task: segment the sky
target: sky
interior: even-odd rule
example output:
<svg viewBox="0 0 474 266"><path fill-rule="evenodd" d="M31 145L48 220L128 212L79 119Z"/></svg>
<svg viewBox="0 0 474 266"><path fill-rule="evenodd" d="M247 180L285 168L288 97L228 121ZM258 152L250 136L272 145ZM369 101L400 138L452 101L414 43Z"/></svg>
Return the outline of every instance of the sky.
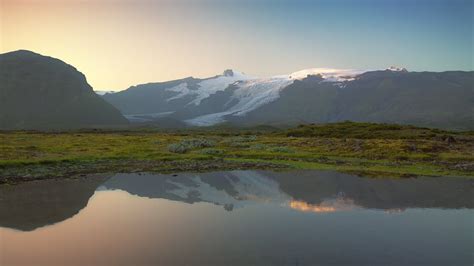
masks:
<svg viewBox="0 0 474 266"><path fill-rule="evenodd" d="M392 65L406 68L411 71L473 70L474 10L473 0L120 0L0 0L0 53L23 49L58 58L74 66L85 75L95 90L122 90L137 84L170 80L191 76L196 77L208 77L217 75L230 68L255 76L268 76L285 74L308 68L384 69Z"/></svg>

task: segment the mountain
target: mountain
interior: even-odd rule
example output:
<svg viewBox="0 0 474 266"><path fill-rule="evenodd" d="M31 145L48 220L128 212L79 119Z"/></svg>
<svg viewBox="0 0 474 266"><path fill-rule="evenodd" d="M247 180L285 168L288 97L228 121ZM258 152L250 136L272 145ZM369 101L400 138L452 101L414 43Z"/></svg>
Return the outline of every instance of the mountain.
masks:
<svg viewBox="0 0 474 266"><path fill-rule="evenodd" d="M363 122L378 122L404 124L451 129L474 129L474 72L400 72L387 70L362 73L353 80L340 83L319 81L313 78L308 78L296 81L285 89L277 100L249 114L244 118L235 118L231 120L239 123L254 124L309 123L322 123L343 121L347 120Z"/></svg>
<svg viewBox="0 0 474 266"><path fill-rule="evenodd" d="M220 93L226 88L237 81L249 79L246 75L230 70L226 70L222 75L218 75L207 79L197 79L192 77L188 77L183 79L157 83L151 83L134 86L124 91L103 95L104 99L116 107L132 122L145 122L167 117L177 112L187 108L192 108L193 106L202 107L201 101L210 97L219 97ZM214 112L214 108L211 105L208 110L200 108L199 112L204 113ZM184 124L178 119L173 119L179 124Z"/></svg>
<svg viewBox="0 0 474 266"><path fill-rule="evenodd" d="M375 122L392 123L452 129L474 129L474 72L453 71L443 72L410 72L403 68L391 67L385 70L362 70L317 68L303 70L289 74L264 78L256 78L237 71L227 70L220 75L203 79L189 77L177 80L133 86L124 91L114 93L94 92L84 76L73 67L57 59L46 57L29 51L21 50L0 55L0 129L58 129L111 126L133 123L150 123L173 128L196 126L210 126L223 123L239 126L270 125L277 126L289 126L304 123L323 123L344 121Z"/></svg>
<svg viewBox="0 0 474 266"><path fill-rule="evenodd" d="M29 51L21 50L0 55L0 129L55 129L76 128L98 126L110 126L127 124L128 122L117 109L105 101L93 92L84 75L71 66L57 59L40 55Z"/></svg>
<svg viewBox="0 0 474 266"><path fill-rule="evenodd" d="M308 69L289 74L265 78L255 78L236 71L227 70L221 75L205 79L188 78L166 82L144 84L131 87L125 91L103 95L104 99L116 107L132 122L155 123L164 126L168 125L181 126L209 126L221 123L228 123L241 126L265 124L274 125L293 125L303 123L324 123L348 120L364 122L385 122L454 129L474 129L474 72L453 71L443 72L410 72L403 68L391 67L385 70L374 70L370 71L320 68Z"/></svg>

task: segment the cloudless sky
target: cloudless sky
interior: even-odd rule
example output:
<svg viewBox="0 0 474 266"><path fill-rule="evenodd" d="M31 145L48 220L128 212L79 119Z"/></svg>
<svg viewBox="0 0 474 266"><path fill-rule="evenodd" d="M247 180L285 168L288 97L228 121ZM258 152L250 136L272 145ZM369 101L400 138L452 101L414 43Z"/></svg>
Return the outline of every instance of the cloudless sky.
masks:
<svg viewBox="0 0 474 266"><path fill-rule="evenodd" d="M265 76L291 73L302 69L317 67L366 69L384 69L393 65L417 71L473 70L474 14L473 0L194 0L0 0L0 53L24 49L59 58L72 65L85 74L90 84L97 90L121 90L140 83L170 80L189 76L206 77L222 73L228 67L256 76Z"/></svg>

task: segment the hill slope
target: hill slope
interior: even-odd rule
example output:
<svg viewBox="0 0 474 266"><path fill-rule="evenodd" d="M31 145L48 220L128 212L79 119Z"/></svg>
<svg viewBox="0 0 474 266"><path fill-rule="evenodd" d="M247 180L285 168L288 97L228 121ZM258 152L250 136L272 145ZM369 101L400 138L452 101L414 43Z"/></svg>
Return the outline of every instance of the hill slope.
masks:
<svg viewBox="0 0 474 266"><path fill-rule="evenodd" d="M91 87L87 82L85 76L73 67L57 59L40 55L29 51L21 50L0 55L0 129L51 129L74 128L97 126L108 126L124 124L128 123L118 110L94 93Z"/></svg>

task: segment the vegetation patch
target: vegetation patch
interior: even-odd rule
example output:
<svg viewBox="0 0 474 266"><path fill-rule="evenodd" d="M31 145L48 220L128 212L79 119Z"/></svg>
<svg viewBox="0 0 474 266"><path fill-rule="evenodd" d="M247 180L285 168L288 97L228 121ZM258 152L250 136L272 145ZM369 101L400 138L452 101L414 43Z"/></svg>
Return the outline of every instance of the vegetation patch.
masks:
<svg viewBox="0 0 474 266"><path fill-rule="evenodd" d="M369 139L436 139L448 142L456 142L456 136L463 135L456 132L450 132L443 130L417 127L408 125L385 124L353 122L348 121L339 123L319 124L300 125L296 128L290 129L285 132L288 137L319 137L342 138ZM472 134L472 132L465 132L468 134Z"/></svg>
<svg viewBox="0 0 474 266"><path fill-rule="evenodd" d="M474 134L470 132L451 132L406 126L347 122L343 123L322 125L304 125L296 128L264 131L260 129L253 132L249 129L232 131L228 128L179 131L163 131L143 130L116 132L89 131L50 133L21 131L15 132L0 132L0 180L25 180L66 176L77 174L109 172L164 171L227 169L237 165L256 168L264 167L310 169L328 169L361 173L382 173L395 176L425 175L430 176L474 176Z"/></svg>
<svg viewBox="0 0 474 266"><path fill-rule="evenodd" d="M211 147L215 146L216 144L214 141L206 139L186 139L176 143L170 144L168 147L168 151L175 153L185 153L191 150L196 149Z"/></svg>

